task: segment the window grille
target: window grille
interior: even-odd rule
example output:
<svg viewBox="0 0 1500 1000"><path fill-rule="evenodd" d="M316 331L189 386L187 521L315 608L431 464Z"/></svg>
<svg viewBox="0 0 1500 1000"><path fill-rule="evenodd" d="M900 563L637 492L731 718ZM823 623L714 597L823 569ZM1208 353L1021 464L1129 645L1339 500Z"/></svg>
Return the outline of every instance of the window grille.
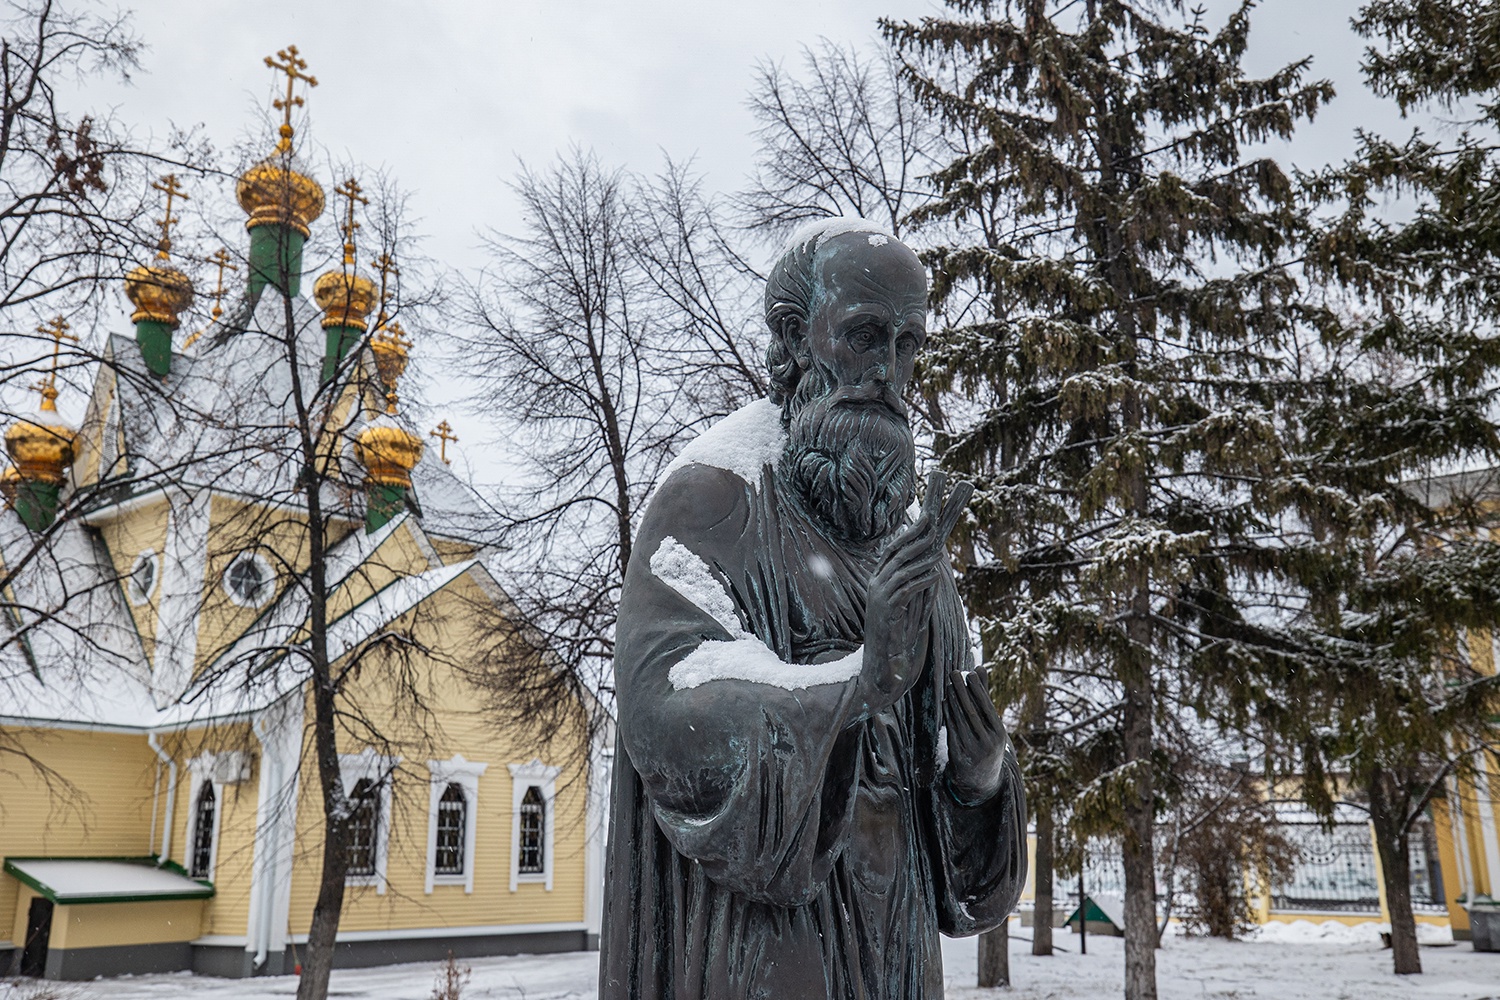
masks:
<svg viewBox="0 0 1500 1000"><path fill-rule="evenodd" d="M200 787L195 812L189 874L195 878L208 878L210 871L212 854L214 822L216 805L214 786L210 781L204 781Z"/></svg>
<svg viewBox="0 0 1500 1000"><path fill-rule="evenodd" d="M435 875L463 875L465 866L465 844L467 820L467 803L461 786L456 783L449 783L439 801L437 816L436 854L434 868Z"/></svg>
<svg viewBox="0 0 1500 1000"><path fill-rule="evenodd" d="M546 817L544 800L540 788L531 785L525 793L520 806L520 849L518 871L522 874L545 874L544 846Z"/></svg>
<svg viewBox="0 0 1500 1000"><path fill-rule="evenodd" d="M379 801L379 788L367 778L360 778L350 793L352 809L348 823L348 865L347 874L351 876L371 876L376 874Z"/></svg>

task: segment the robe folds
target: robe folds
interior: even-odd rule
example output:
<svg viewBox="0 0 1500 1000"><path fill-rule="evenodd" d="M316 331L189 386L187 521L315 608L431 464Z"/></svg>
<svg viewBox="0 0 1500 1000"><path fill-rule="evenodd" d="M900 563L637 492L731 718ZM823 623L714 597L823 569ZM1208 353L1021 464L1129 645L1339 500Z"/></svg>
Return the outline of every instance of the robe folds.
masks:
<svg viewBox="0 0 1500 1000"><path fill-rule="evenodd" d="M1025 803L1013 749L1007 746L1001 790L985 803L961 804L944 781L942 690L948 671L970 664L967 626L951 574L944 574L934 602L925 674L899 703L869 718L858 713L854 677L797 688L729 675L679 688L671 669L704 644L758 639L783 665L828 665L860 649L866 588L879 552L852 553L826 539L791 497L784 495L770 463L753 484L728 470L695 461L672 471L646 510L625 580L619 617L615 667L619 711L601 950L600 1000L934 1000L944 994L938 934L970 935L995 926L1011 912L1026 878ZM663 545L684 547L702 562L732 603L741 631L705 601L654 573L651 559Z"/></svg>

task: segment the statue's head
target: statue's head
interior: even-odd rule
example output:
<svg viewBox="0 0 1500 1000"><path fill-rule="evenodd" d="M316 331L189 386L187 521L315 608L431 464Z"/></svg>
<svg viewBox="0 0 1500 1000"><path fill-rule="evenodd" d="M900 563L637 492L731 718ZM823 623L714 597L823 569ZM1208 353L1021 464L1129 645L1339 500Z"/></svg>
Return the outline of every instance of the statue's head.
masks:
<svg viewBox="0 0 1500 1000"><path fill-rule="evenodd" d="M768 278L765 300L771 343L768 353L773 401L780 403L790 436L778 471L832 534L859 544L876 540L900 527L915 491L915 450L903 395L925 337L927 286L925 270L914 252L891 235L862 220L834 219L802 229L776 262Z"/></svg>

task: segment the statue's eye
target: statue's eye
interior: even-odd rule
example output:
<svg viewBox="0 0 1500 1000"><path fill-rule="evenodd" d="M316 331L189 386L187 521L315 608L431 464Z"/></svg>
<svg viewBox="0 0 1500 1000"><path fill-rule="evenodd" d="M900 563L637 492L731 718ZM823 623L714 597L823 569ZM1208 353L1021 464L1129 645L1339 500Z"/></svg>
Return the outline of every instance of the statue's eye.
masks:
<svg viewBox="0 0 1500 1000"><path fill-rule="evenodd" d="M849 336L849 342L856 351L864 351L869 349L876 341L878 337L877 331L871 325L864 325L855 329Z"/></svg>
<svg viewBox="0 0 1500 1000"><path fill-rule="evenodd" d="M909 355L915 352L917 348L917 341L916 337L910 334L904 334L897 340L897 348L899 353L903 355Z"/></svg>

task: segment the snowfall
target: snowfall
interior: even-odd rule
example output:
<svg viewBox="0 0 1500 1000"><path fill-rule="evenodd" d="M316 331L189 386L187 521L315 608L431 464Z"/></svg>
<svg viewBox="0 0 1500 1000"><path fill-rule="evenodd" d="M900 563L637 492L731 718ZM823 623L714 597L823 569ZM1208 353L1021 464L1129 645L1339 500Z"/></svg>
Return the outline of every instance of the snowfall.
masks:
<svg viewBox="0 0 1500 1000"><path fill-rule="evenodd" d="M1243 943L1172 936L1157 957L1159 992L1162 1000L1250 1000L1500 1000L1500 953L1475 953L1467 942L1454 943L1444 928L1423 928L1422 976L1398 977L1392 975L1390 953L1382 948L1377 927L1301 922L1270 926ZM1095 1000L1122 995L1122 940L1091 934L1086 955L1079 954L1076 934L1058 932L1059 951L1049 959L1032 957L1027 941L1030 931L1012 923L1010 991L974 988L977 951L975 939L944 941L948 1000L1007 997L1011 1000ZM117 978L80 984L0 982L0 1000L269 1000L296 995L296 979L289 977L231 980L173 974ZM467 960L471 975L462 997L555 1000L596 997L597 953L569 953ZM428 963L334 972L329 997L380 1000L430 1000L438 967Z"/></svg>

